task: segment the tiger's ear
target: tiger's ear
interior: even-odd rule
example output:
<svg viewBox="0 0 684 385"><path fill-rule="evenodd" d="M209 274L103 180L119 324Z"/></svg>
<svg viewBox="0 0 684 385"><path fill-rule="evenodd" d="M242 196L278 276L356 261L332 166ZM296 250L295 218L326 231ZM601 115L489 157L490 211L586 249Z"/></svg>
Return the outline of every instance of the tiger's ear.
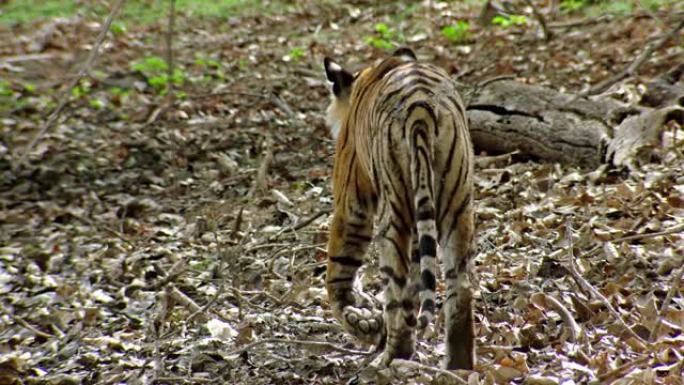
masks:
<svg viewBox="0 0 684 385"><path fill-rule="evenodd" d="M332 84L332 90L334 95L339 98L345 96L349 91L354 80L354 76L352 74L345 70L338 64L328 57L325 57L324 62L324 66L327 78Z"/></svg>
<svg viewBox="0 0 684 385"><path fill-rule="evenodd" d="M393 52L392 56L409 58L415 61L417 59L416 55L413 50L407 47L403 47L399 48Z"/></svg>

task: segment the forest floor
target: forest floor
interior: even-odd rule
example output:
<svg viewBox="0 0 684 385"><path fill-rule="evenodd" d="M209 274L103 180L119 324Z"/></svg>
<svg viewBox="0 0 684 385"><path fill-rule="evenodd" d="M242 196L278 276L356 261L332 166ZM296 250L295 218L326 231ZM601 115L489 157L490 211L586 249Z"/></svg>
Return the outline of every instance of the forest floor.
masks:
<svg viewBox="0 0 684 385"><path fill-rule="evenodd" d="M445 352L441 334L419 338L415 364L400 361L381 371L368 365L372 351L341 331L330 312L323 285L331 202L330 175L333 146L323 119L329 91L320 63L327 54L355 68L387 53L385 46L410 45L424 59L441 65L461 81L472 85L500 75L513 75L517 81L578 93L632 63L651 41L684 18L682 2L663 2L659 9L644 9L634 1L629 9L600 15L540 8L553 37L544 41L536 18L522 2L512 4L517 16L479 25L480 4L425 2L409 7L398 2L341 3L308 1L280 7L256 8L222 18L176 15L174 41L174 75L168 80L165 57L166 10L158 9L158 23L115 22L88 74L72 89L67 88L95 43L104 21L87 15L33 20L0 28L0 384L358 384L460 384L454 373L471 384L548 383L682 384L684 362L684 296L680 288L684 233L674 230L684 222L684 152L679 131L670 145L653 149L648 161L630 171L609 169L591 170L507 156L494 158L479 153L476 171L477 249L473 265L477 351L477 370L446 373L436 369ZM684 38L681 33L653 52L638 72L610 90L622 102L637 104L647 82L684 60ZM360 281L372 292L380 290L375 253L372 249ZM55 124L28 146L59 101L67 101ZM174 101L162 94L172 82ZM591 293L583 282L600 292L606 301Z"/></svg>

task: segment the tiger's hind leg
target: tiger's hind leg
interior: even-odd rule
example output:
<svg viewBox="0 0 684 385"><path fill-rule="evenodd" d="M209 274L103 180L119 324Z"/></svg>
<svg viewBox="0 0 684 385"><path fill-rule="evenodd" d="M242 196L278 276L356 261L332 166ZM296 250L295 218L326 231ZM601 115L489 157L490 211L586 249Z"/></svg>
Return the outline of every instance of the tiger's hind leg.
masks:
<svg viewBox="0 0 684 385"><path fill-rule="evenodd" d="M472 203L465 201L463 210L456 214L455 231L451 232L443 244L443 256L446 286L446 290L444 303L446 331L445 336L446 354L445 365L446 369L465 369L472 370L474 363L474 336L471 288L468 275L468 269L471 245L474 228Z"/></svg>
<svg viewBox="0 0 684 385"><path fill-rule="evenodd" d="M408 255L410 251L411 233L399 230L399 226L388 220L382 228L379 241L380 255L380 269L385 285L385 296L384 319L386 330L386 344L380 360L383 365L387 365L395 358L409 359L413 355L415 347L415 330L417 323L416 312L418 305L418 286L414 285L410 276L410 259Z"/></svg>
<svg viewBox="0 0 684 385"><path fill-rule="evenodd" d="M337 207L332 219L330 238L328 245L328 259L326 279L326 286L328 297L334 316L341 322L344 329L365 343L380 345L384 338L382 311L371 304L363 301L364 297L368 296L355 292L353 286L357 271L362 265L365 252L372 238L374 206L370 199L356 199L353 203L344 204Z"/></svg>

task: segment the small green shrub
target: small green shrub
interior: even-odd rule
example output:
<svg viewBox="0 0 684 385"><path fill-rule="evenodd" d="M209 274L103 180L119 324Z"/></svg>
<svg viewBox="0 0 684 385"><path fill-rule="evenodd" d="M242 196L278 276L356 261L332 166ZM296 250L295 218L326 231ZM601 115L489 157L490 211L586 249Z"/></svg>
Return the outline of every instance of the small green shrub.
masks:
<svg viewBox="0 0 684 385"><path fill-rule="evenodd" d="M302 48L298 47L294 47L289 51L288 55L291 60L296 62L297 61L302 58L305 54L305 50Z"/></svg>
<svg viewBox="0 0 684 385"><path fill-rule="evenodd" d="M506 28L510 27L514 25L518 26L527 24L527 20L526 16L522 15L512 15L506 16L498 15L493 17L492 24L502 26L500 27Z"/></svg>
<svg viewBox="0 0 684 385"><path fill-rule="evenodd" d="M563 11L570 12L578 11L579 10L586 7L588 4L587 0L565 0L561 1L560 6Z"/></svg>
<svg viewBox="0 0 684 385"><path fill-rule="evenodd" d="M396 32L390 28L387 24L383 23L377 23L374 28L377 36L366 36L364 40L368 44L376 48L385 50L393 48L392 40L396 37Z"/></svg>
<svg viewBox="0 0 684 385"><path fill-rule="evenodd" d="M187 76L183 70L179 68L175 68L170 78L168 74L168 66L165 60L159 57L154 56L153 55L131 65L133 70L141 72L147 79L148 84L151 86L161 94L165 94L168 90L169 84L173 84L179 86L183 84Z"/></svg>
<svg viewBox="0 0 684 385"><path fill-rule="evenodd" d="M10 83L5 81L0 80L0 96L7 97L11 97L15 94L12 88Z"/></svg>
<svg viewBox="0 0 684 385"><path fill-rule="evenodd" d="M447 26L441 29L441 33L445 38L451 42L461 42L467 39L469 35L470 24L466 21L459 20L455 24Z"/></svg>

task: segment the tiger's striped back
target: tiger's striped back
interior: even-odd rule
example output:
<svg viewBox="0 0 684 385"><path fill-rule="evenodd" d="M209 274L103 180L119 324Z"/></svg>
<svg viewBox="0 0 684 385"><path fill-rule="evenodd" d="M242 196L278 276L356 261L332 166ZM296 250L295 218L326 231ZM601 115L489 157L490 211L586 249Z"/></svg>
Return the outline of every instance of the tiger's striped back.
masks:
<svg viewBox="0 0 684 385"><path fill-rule="evenodd" d="M430 64L418 62L413 51L401 48L395 54L353 76L326 57L325 63L326 73L333 86L333 100L328 110L328 120L337 139L333 173L334 212L328 249L329 254L326 284L333 313L352 334L367 342L385 344L382 359L386 364L394 358L408 358L413 354L416 328L422 329L431 324L435 312L436 264L437 244L441 245L446 283L446 299L444 303L446 324L447 368L473 368L473 338L471 300L467 269L473 230L472 192L473 154L463 104L452 81L444 71ZM380 248L380 270L385 282L385 302L382 311L361 300L367 296L353 291L353 281L373 234L373 219L376 214L378 221L377 236Z"/></svg>

